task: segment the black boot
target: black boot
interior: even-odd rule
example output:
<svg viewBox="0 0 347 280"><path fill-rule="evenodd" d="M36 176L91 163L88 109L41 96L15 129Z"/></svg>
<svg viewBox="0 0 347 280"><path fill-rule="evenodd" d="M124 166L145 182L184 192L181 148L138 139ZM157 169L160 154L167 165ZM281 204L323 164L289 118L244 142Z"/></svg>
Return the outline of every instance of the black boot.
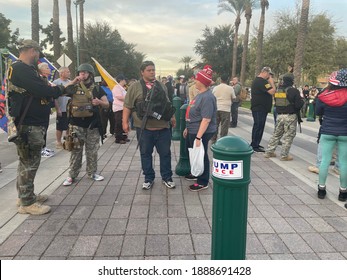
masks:
<svg viewBox="0 0 347 280"><path fill-rule="evenodd" d="M347 191L341 191L341 188L339 193L338 200L341 201L347 201Z"/></svg>
<svg viewBox="0 0 347 280"><path fill-rule="evenodd" d="M318 191L317 195L318 193L318 198L320 199L324 199L326 195L326 190L325 186L322 187L318 185Z"/></svg>

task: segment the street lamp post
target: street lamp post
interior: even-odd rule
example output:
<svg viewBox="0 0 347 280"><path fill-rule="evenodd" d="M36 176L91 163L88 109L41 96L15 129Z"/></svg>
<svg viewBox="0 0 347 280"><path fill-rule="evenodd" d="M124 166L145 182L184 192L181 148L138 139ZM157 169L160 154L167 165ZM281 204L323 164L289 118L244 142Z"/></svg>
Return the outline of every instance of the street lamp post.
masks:
<svg viewBox="0 0 347 280"><path fill-rule="evenodd" d="M77 63L76 67L80 66L79 65L80 58L79 51L79 39L78 22L78 5L82 4L85 1L81 0L77 0L73 2L75 6L76 10L76 51L77 59Z"/></svg>

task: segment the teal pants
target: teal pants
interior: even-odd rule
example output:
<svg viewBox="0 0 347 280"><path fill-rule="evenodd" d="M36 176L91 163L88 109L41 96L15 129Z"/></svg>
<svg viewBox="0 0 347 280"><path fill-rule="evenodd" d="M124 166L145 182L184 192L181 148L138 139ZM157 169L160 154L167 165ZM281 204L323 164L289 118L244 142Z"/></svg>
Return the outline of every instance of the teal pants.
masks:
<svg viewBox="0 0 347 280"><path fill-rule="evenodd" d="M338 136L322 134L320 138L320 142L322 154L322 159L321 164L319 168L319 185L325 185L332 156L335 145L337 145L337 152L339 160L340 166L340 188L347 188L347 136Z"/></svg>

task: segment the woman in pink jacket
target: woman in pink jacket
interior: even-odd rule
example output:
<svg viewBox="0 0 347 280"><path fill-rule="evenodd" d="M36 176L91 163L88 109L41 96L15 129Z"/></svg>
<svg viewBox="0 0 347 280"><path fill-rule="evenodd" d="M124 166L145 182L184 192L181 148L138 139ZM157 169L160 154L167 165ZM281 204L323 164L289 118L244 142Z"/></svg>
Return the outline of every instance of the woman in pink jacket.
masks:
<svg viewBox="0 0 347 280"><path fill-rule="evenodd" d="M127 134L123 131L122 126L122 119L124 100L126 95L126 91L124 87L126 84L126 79L124 75L120 74L116 77L117 84L118 83L112 90L113 100L113 104L112 108L114 113L115 113L115 139L116 137L115 143L124 144L129 141L127 137Z"/></svg>

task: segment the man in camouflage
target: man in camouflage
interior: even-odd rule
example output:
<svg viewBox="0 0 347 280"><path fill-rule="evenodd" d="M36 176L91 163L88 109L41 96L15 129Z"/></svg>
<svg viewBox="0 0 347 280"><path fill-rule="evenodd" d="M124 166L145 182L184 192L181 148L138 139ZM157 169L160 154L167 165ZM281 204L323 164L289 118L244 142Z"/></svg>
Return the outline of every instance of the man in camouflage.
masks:
<svg viewBox="0 0 347 280"><path fill-rule="evenodd" d="M37 71L37 65L41 52L39 44L32 40L23 40L19 45L19 56L18 60L12 64L8 72L9 89L9 98L8 102L10 115L15 118L15 122L19 136L14 141L16 145L19 161L16 186L18 193L18 197L17 204L19 213L24 214L40 215L50 212L50 206L41 204L47 200L48 196L34 193L34 181L36 173L40 164L41 156L41 150L44 144L44 137L49 121L51 107L47 100L61 96L65 90L63 86L50 87L40 76Z"/></svg>
<svg viewBox="0 0 347 280"><path fill-rule="evenodd" d="M97 173L97 161L100 137L103 135L100 132L101 121L99 113L99 107L107 109L109 106L109 102L104 91L101 87L95 85L94 78L95 74L95 70L90 64L84 63L79 66L77 72L78 76L74 79L77 79L81 82L73 87L67 88L67 94L72 96L71 102L71 106L69 110L70 115L69 118L71 132L74 136L75 143L71 151L69 176L65 180L63 183L64 186L70 186L74 182L80 171L82 166L83 147L85 144L86 158L86 170L89 178L95 181L101 181L105 178ZM84 108L78 108L74 112L74 99L78 95L87 95L91 95L90 103ZM89 116L84 116L80 113L84 110L88 114L86 111L90 112ZM87 107L91 109L86 110Z"/></svg>
<svg viewBox="0 0 347 280"><path fill-rule="evenodd" d="M292 87L294 81L294 77L292 73L288 73L283 76L283 84L279 88L277 92L282 92L286 95L281 95L281 97L275 93L275 101L277 113L278 113L277 122L274 133L269 141L268 146L265 152L265 157L268 158L272 157L276 157L275 151L282 137L283 137L281 155L280 161L289 161L294 159L289 153L290 148L294 138L296 134L296 130L298 121L298 117L300 117L300 110L304 103L303 99L301 98L300 93L297 89Z"/></svg>

